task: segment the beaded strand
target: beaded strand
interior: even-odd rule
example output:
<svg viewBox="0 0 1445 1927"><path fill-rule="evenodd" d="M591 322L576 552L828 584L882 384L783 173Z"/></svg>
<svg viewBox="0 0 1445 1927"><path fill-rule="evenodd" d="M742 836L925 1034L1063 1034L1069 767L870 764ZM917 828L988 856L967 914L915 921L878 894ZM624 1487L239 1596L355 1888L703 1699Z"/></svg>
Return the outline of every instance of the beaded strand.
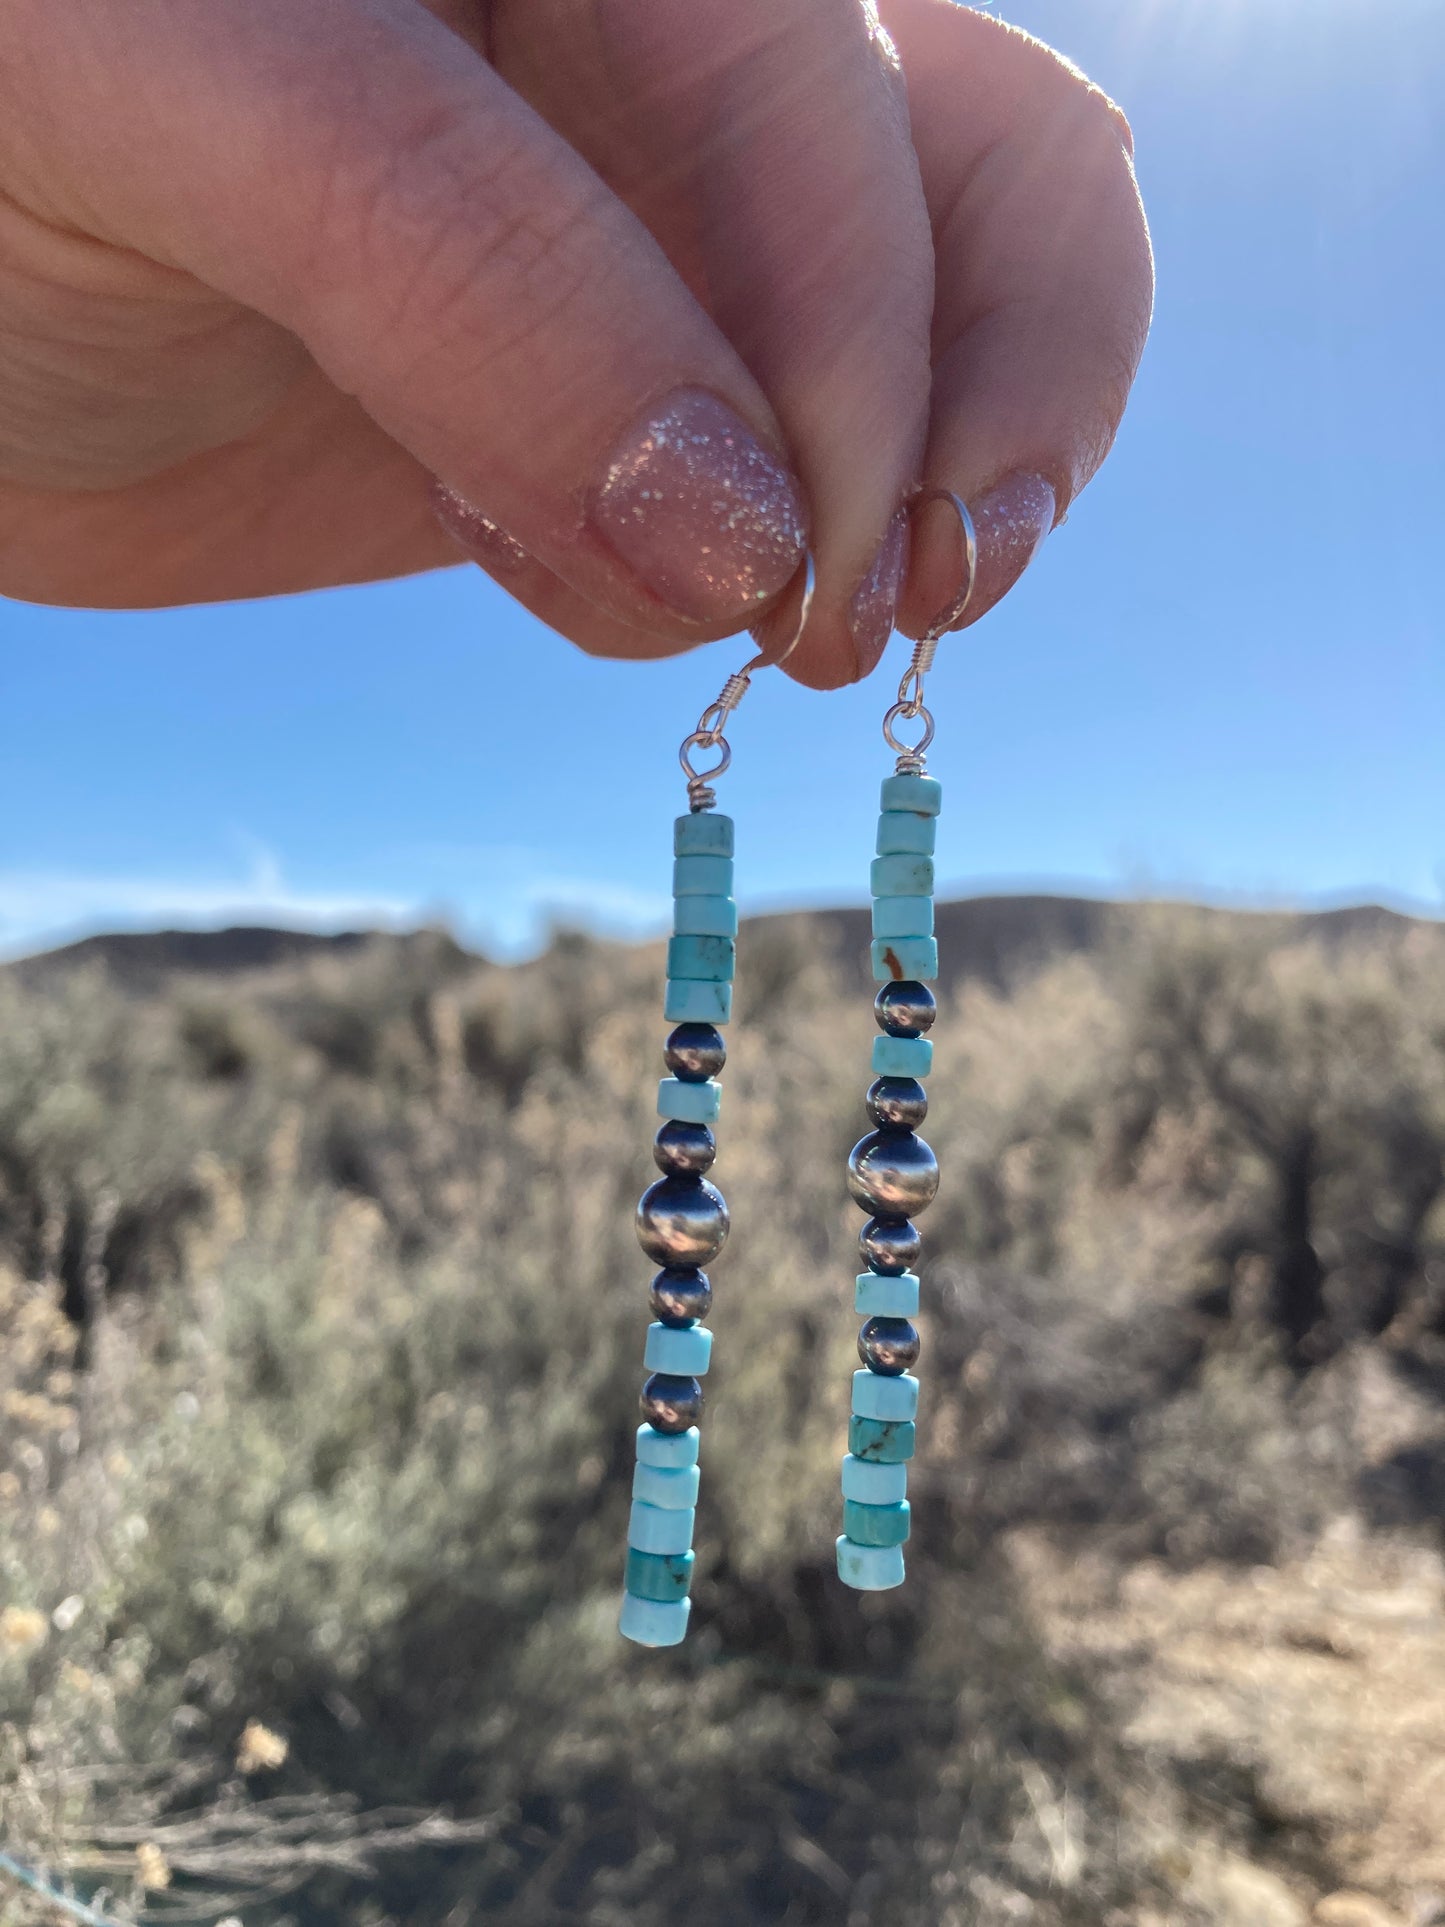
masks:
<svg viewBox="0 0 1445 1927"><path fill-rule="evenodd" d="M711 1127L719 1115L726 1046L719 1027L730 1021L738 918L733 892L734 824L704 805L674 824L674 933L669 944L664 1017L675 1026L663 1047L668 1074L659 1085L657 1112L664 1121L654 1141L653 1157L663 1176L646 1191L637 1208L636 1227L642 1250L660 1267L649 1292L655 1320L648 1328L643 1364L650 1374L642 1392L620 1624L622 1635L646 1647L680 1644L690 1617L695 1511L700 1482L698 1424L713 1338L702 1322L711 1308L712 1286L703 1267L722 1250L730 1225L723 1195L705 1179L717 1152Z"/></svg>
<svg viewBox="0 0 1445 1927"><path fill-rule="evenodd" d="M940 1182L936 1157L915 1129L928 1112L922 1080L931 1071L935 998L926 985L938 976L938 954L934 928L934 849L942 786L934 779L910 770L883 781L875 861L872 865L872 971L879 990L874 1011L882 1034L874 1040L867 1108L875 1129L855 1146L848 1159L848 1186L855 1203L871 1214L859 1237L867 1269L855 1279L855 1311L865 1319L857 1344L864 1368L854 1373L848 1451L842 1465L843 1533L836 1541L837 1567L843 1583L862 1591L883 1591L902 1584L911 1521L906 1471L915 1449L919 1381L909 1370L920 1354L920 1336L911 1321L919 1309L920 1282L915 1269L922 1241L910 1218L931 1203Z"/></svg>

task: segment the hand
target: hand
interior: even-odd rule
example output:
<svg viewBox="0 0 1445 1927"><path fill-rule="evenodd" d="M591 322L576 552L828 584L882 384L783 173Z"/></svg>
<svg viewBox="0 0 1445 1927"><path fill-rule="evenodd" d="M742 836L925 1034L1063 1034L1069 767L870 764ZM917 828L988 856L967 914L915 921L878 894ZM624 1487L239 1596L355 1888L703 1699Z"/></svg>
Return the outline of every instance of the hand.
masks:
<svg viewBox="0 0 1445 1927"><path fill-rule="evenodd" d="M1108 450L1144 340L1151 296L1149 249L1121 116L1075 72L1030 38L946 0L885 0L883 25L857 0L373 0L11 0L0 80L0 592L39 601L120 608L259 595L407 573L457 559L432 510L436 476L447 522L521 601L586 649L625 657L667 653L767 618L813 545L819 594L790 671L820 687L848 680L877 661L898 599L914 633L958 591L959 536L939 514L909 529L900 508L919 479L953 488L973 506L981 547L970 621L1002 595Z"/></svg>

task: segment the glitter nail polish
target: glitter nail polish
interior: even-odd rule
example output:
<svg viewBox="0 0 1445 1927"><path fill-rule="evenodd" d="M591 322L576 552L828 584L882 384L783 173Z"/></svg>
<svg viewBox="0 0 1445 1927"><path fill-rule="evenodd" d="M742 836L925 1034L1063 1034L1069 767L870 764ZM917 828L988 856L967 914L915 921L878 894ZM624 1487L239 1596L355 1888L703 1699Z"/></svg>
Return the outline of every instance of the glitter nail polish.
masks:
<svg viewBox="0 0 1445 1927"><path fill-rule="evenodd" d="M978 544L973 585L960 617L947 626L955 630L967 627L994 606L1018 581L1053 526L1056 503L1053 487L1036 473L1019 472L1010 475L969 504ZM925 495L912 522L910 610L922 627L924 612L932 609L937 615L956 606L965 585L965 562L958 518L945 504Z"/></svg>
<svg viewBox="0 0 1445 1927"><path fill-rule="evenodd" d="M848 622L858 660L858 675L867 675L879 662L893 630L898 600L908 557L908 520L906 511L900 508L891 521L870 570L859 585L849 603Z"/></svg>
<svg viewBox="0 0 1445 1927"><path fill-rule="evenodd" d="M963 627L993 607L1018 581L1053 527L1056 508L1055 490L1041 475L1019 472L1008 477L970 505L977 535L977 572Z"/></svg>
<svg viewBox="0 0 1445 1927"><path fill-rule="evenodd" d="M744 624L751 608L775 596L796 572L806 544L806 516L799 488L786 469L723 402L703 390L679 390L627 433L614 453L589 509L592 526L667 606L686 618L713 623L736 615Z"/></svg>
<svg viewBox="0 0 1445 1927"><path fill-rule="evenodd" d="M445 531L490 572L500 575L514 574L529 561L528 553L514 538L463 497L439 481L433 481L430 493L433 512Z"/></svg>

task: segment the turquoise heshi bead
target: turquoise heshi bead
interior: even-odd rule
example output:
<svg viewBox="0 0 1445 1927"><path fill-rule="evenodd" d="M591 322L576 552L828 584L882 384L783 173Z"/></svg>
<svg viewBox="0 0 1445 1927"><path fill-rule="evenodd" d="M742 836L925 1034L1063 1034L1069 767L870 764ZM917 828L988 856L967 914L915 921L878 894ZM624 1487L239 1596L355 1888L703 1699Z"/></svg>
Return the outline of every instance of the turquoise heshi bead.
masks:
<svg viewBox="0 0 1445 1927"><path fill-rule="evenodd" d="M843 1509L844 1535L851 1543L868 1546L902 1546L909 1537L911 1522L911 1508L906 1500L894 1505L869 1505L846 1500Z"/></svg>
<svg viewBox="0 0 1445 1927"><path fill-rule="evenodd" d="M938 948L936 939L931 937L874 938L871 947L871 961L874 980L880 983L891 981L932 981L938 976Z"/></svg>
<svg viewBox="0 0 1445 1927"><path fill-rule="evenodd" d="M667 957L667 976L671 981L731 982L735 971L736 946L734 938L718 935L684 934L675 936L669 941Z"/></svg>
<svg viewBox="0 0 1445 1927"><path fill-rule="evenodd" d="M713 1123L720 1114L722 1086L715 1080L693 1082L666 1076L658 1085L657 1114L664 1119L705 1124Z"/></svg>
<svg viewBox="0 0 1445 1927"><path fill-rule="evenodd" d="M674 900L674 933L679 936L712 936L735 937L738 930L738 912L735 899L725 896L685 896Z"/></svg>
<svg viewBox="0 0 1445 1927"><path fill-rule="evenodd" d="M680 816L674 820L674 856L708 855L732 858L734 854L734 822L728 815L707 811Z"/></svg>
<svg viewBox="0 0 1445 1927"><path fill-rule="evenodd" d="M853 1373L852 1412L858 1416L890 1420L912 1420L916 1418L920 1381L911 1374L888 1376L873 1373L865 1368Z"/></svg>
<svg viewBox="0 0 1445 1927"><path fill-rule="evenodd" d="M916 1425L910 1421L883 1421L852 1416L849 1425L849 1450L852 1455L873 1463L906 1463L913 1458L916 1444Z"/></svg>
<svg viewBox="0 0 1445 1927"><path fill-rule="evenodd" d="M849 1453L843 1460L841 1478L843 1498L865 1504L886 1506L900 1503L907 1495L907 1465L902 1463L878 1463L865 1460Z"/></svg>
<svg viewBox="0 0 1445 1927"><path fill-rule="evenodd" d="M941 783L936 779L920 775L896 774L882 780L880 795L880 810L884 812L899 812L906 811L937 817L941 808Z"/></svg>
<svg viewBox="0 0 1445 1927"><path fill-rule="evenodd" d="M935 915L933 897L922 896L884 896L875 898L872 905L872 932L875 937L925 937L934 934Z"/></svg>
<svg viewBox="0 0 1445 1927"><path fill-rule="evenodd" d="M663 1554L681 1554L691 1547L696 1512L692 1509L672 1510L661 1508L644 1501L634 1500L630 1511L627 1543L632 1549Z"/></svg>
<svg viewBox="0 0 1445 1927"><path fill-rule="evenodd" d="M862 1317L874 1316L912 1318L919 1312L920 1282L916 1274L908 1272L893 1276L865 1272L857 1276L855 1288L855 1312Z"/></svg>
<svg viewBox="0 0 1445 1927"><path fill-rule="evenodd" d="M667 1510L683 1510L695 1508L700 1488L699 1466L665 1468L638 1464L635 1468L632 1497Z"/></svg>
<svg viewBox="0 0 1445 1927"><path fill-rule="evenodd" d="M876 850L878 855L901 854L915 854L932 855L936 846L937 818L908 811L884 811L879 818Z"/></svg>
<svg viewBox="0 0 1445 1927"><path fill-rule="evenodd" d="M935 880L935 866L932 856L901 854L874 857L870 867L871 893L873 897L899 896L925 896L933 894Z"/></svg>
<svg viewBox="0 0 1445 1927"><path fill-rule="evenodd" d="M666 988L663 1017L671 1023L701 1022L725 1026L731 1019L733 988L729 983L680 980L668 980Z"/></svg>
<svg viewBox="0 0 1445 1927"><path fill-rule="evenodd" d="M928 1037L902 1038L880 1034L874 1039L871 1057L871 1067L875 1075L921 1079L929 1075L932 1067L933 1043Z"/></svg>
<svg viewBox="0 0 1445 1927"><path fill-rule="evenodd" d="M685 1635L691 1607L690 1599L658 1601L638 1597L630 1593L624 1593L619 1624L621 1635L644 1647L659 1648L680 1644Z"/></svg>
<svg viewBox="0 0 1445 1927"><path fill-rule="evenodd" d="M624 1585L626 1592L640 1599L675 1602L688 1596L695 1562L695 1553L691 1551L678 1555L656 1555L629 1549L626 1560Z"/></svg>
<svg viewBox="0 0 1445 1927"><path fill-rule="evenodd" d="M647 1329L644 1363L646 1371L684 1377L702 1377L708 1370L714 1334L705 1326L672 1327L653 1321Z"/></svg>
<svg viewBox="0 0 1445 1927"><path fill-rule="evenodd" d="M859 1546L842 1535L836 1542L837 1566L840 1579L851 1588L862 1591L881 1591L902 1585L906 1574L902 1546L885 1547Z"/></svg>
<svg viewBox="0 0 1445 1927"><path fill-rule="evenodd" d="M636 1438L636 1456L639 1463L662 1467L679 1468L697 1464L699 1455L700 1435L699 1428L694 1426L679 1434L667 1434L657 1431L651 1424L645 1423L638 1427Z"/></svg>
<svg viewBox="0 0 1445 1927"><path fill-rule="evenodd" d="M733 863L731 858L718 855L688 855L675 858L673 869L673 896L697 895L728 896L733 895Z"/></svg>

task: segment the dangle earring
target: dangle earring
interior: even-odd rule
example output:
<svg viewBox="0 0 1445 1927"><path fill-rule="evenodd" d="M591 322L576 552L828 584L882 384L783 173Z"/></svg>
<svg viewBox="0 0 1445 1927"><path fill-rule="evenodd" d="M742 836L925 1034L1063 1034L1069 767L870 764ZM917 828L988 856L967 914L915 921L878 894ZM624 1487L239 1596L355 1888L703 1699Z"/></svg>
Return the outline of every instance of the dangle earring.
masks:
<svg viewBox="0 0 1445 1927"><path fill-rule="evenodd" d="M705 1178L717 1155L712 1127L719 1115L726 1046L720 1029L730 1020L738 918L733 892L734 824L716 810L713 783L731 764L731 750L723 732L758 668L779 665L792 652L805 628L814 593L814 568L808 556L795 632L782 653L761 652L731 676L680 747L679 758L687 780L689 811L674 821L674 932L668 947L664 1018L676 1026L666 1040L657 1108L662 1121L652 1153L661 1174L638 1203L635 1229L645 1255L660 1267L652 1281L644 1366L649 1374L642 1391L620 1623L622 1635L649 1648L676 1645L684 1638L689 1617L695 1511L700 1482L698 1425L713 1336L703 1325L712 1303L712 1285L703 1267L720 1253L730 1228L724 1196ZM696 752L717 757L705 771L693 767Z"/></svg>
<svg viewBox="0 0 1445 1927"><path fill-rule="evenodd" d="M924 682L942 636L961 620L971 594L977 563L976 533L966 505L949 490L932 489L919 496L914 508L947 501L960 518L966 570L961 594L919 641L882 730L897 758L895 771L883 780L875 859L871 866L873 980L881 984L873 1006L880 1033L873 1043L867 1110L874 1127L850 1152L846 1183L855 1202L870 1215L858 1240L867 1268L856 1277L855 1310L864 1320L857 1343L863 1369L854 1372L847 1453L842 1464L843 1532L836 1542L838 1577L856 1590L881 1592L904 1582L904 1546L911 1532L906 1472L915 1449L920 1337L912 1321L919 1309L921 1237L911 1219L931 1204L940 1183L936 1156L916 1131L928 1112L922 1080L931 1071L936 1000L928 985L938 977L938 953L934 927L934 849L942 786L926 773L926 752L934 737L934 719L924 703ZM913 745L898 740L898 724L920 725Z"/></svg>

